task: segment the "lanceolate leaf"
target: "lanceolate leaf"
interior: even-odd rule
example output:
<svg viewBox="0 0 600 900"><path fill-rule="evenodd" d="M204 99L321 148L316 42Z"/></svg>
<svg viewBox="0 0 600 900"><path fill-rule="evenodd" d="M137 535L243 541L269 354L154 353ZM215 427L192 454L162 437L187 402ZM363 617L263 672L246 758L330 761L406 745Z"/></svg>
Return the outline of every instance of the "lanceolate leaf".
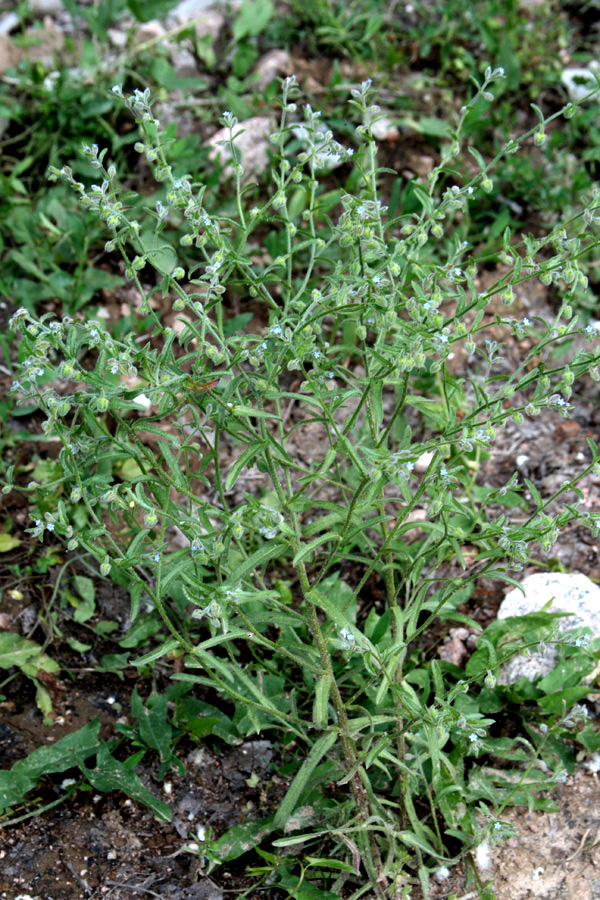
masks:
<svg viewBox="0 0 600 900"><path fill-rule="evenodd" d="M286 545L281 542L270 542L264 544L261 548L241 563L229 576L228 581L231 584L237 585L243 578L254 570L260 567L266 562L275 557L284 555Z"/></svg>
<svg viewBox="0 0 600 900"><path fill-rule="evenodd" d="M275 827L282 828L298 803L311 774L322 758L331 748L339 737L335 731L330 731L322 735L314 744L293 781L281 805L274 818Z"/></svg>
<svg viewBox="0 0 600 900"><path fill-rule="evenodd" d="M170 750L172 737L172 729L167 719L167 699L165 694L152 693L145 705L141 699L135 687L131 702L131 710L133 715L138 721L141 740L151 748L159 752L162 762L171 756Z"/></svg>
<svg viewBox="0 0 600 900"><path fill-rule="evenodd" d="M225 491L231 491L243 469L251 464L256 456L266 445L264 442L255 442L246 449L234 463L226 478L225 487Z"/></svg>
<svg viewBox="0 0 600 900"><path fill-rule="evenodd" d="M235 826L228 831L213 845L211 852L221 863L235 859L257 846L266 837L273 832L273 816L264 819L247 822Z"/></svg>

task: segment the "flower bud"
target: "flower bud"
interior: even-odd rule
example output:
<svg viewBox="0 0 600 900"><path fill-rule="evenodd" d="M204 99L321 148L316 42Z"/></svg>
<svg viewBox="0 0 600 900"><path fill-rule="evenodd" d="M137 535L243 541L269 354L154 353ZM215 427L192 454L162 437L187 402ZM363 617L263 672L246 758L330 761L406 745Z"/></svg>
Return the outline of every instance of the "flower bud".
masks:
<svg viewBox="0 0 600 900"><path fill-rule="evenodd" d="M488 671L484 679L484 683L487 688L492 690L496 687L497 680L493 673L490 671Z"/></svg>

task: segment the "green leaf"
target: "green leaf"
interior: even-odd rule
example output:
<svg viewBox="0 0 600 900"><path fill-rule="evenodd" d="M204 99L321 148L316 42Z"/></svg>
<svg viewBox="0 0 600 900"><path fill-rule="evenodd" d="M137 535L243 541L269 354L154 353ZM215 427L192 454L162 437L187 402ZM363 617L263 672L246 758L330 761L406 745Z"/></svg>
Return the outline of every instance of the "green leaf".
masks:
<svg viewBox="0 0 600 900"><path fill-rule="evenodd" d="M115 673L123 680L122 670L127 668L130 664L129 659L129 654L125 653L123 654L106 654L101 657L99 666L96 666L96 671L103 672L110 672Z"/></svg>
<svg viewBox="0 0 600 900"><path fill-rule="evenodd" d="M311 555L316 548L331 540L340 541L340 535L336 532L331 532L331 531L319 536L309 543L305 545L301 545L301 549L294 555L293 564L296 568L299 563Z"/></svg>
<svg viewBox="0 0 600 900"><path fill-rule="evenodd" d="M323 729L327 727L329 716L328 703L333 680L331 674L325 674L317 680L315 687L315 698L313 706L313 723L317 729Z"/></svg>
<svg viewBox="0 0 600 900"><path fill-rule="evenodd" d="M481 635L478 642L478 647L469 659L465 667L466 674L470 677L484 674L493 664L490 657L490 645L495 649L498 657L501 661L506 655L505 647L509 641L520 648L523 644L537 642L546 638L549 630L555 619L561 617L560 613L535 612L522 616L509 617L494 621Z"/></svg>
<svg viewBox="0 0 600 900"><path fill-rule="evenodd" d="M311 774L322 758L331 748L335 743L338 737L337 732L331 731L325 733L315 742L288 790L273 820L275 827L283 828L297 805Z"/></svg>
<svg viewBox="0 0 600 900"><path fill-rule="evenodd" d="M162 625L161 620L157 617L155 613L150 612L139 615L126 634L119 642L119 646L125 649L135 648L144 643L149 638L161 630Z"/></svg>
<svg viewBox="0 0 600 900"><path fill-rule="evenodd" d="M405 402L409 405L422 412L426 420L434 427L443 429L446 426L447 420L443 407L438 400L427 398L417 395L408 395Z"/></svg>
<svg viewBox="0 0 600 900"><path fill-rule="evenodd" d="M248 36L258 36L264 29L273 15L274 9L273 3L269 0L246 0L242 4L236 17L233 24L233 36L236 41Z"/></svg>
<svg viewBox="0 0 600 900"><path fill-rule="evenodd" d="M54 673L59 670L58 664L44 653L39 645L34 642L14 634L0 634L0 668L8 668L12 666L18 666L24 675L32 680L36 689L36 704L44 716L44 723L49 724L52 711L52 699L49 692L39 679L38 676L41 672Z"/></svg>
<svg viewBox="0 0 600 900"><path fill-rule="evenodd" d="M252 443L240 456L233 464L227 476L225 484L225 490L230 491L235 484L243 468L251 464L258 453L266 446L266 442L261 441Z"/></svg>
<svg viewBox="0 0 600 900"><path fill-rule="evenodd" d="M562 658L552 672L542 678L536 685L543 694L551 695L555 692L581 685L586 675L590 674L595 669L595 659L585 651L578 651L568 658Z"/></svg>
<svg viewBox="0 0 600 900"><path fill-rule="evenodd" d="M75 639L67 639L67 643L69 647L78 653L84 653L88 651L92 648L92 645L83 643Z"/></svg>
<svg viewBox="0 0 600 900"><path fill-rule="evenodd" d="M538 510L543 506L543 501L540 494L536 487L531 480L525 478L524 480L530 492Z"/></svg>
<svg viewBox="0 0 600 900"><path fill-rule="evenodd" d="M274 414L265 412L262 410L256 409L250 406L239 404L235 404L230 411L237 416L247 416L256 418L271 419L278 419L278 416Z"/></svg>
<svg viewBox="0 0 600 900"><path fill-rule="evenodd" d="M96 590L94 587L94 583L91 578L88 578L84 575L75 575L73 578L73 584L75 585L75 589L81 598L87 602L85 603L94 603L96 596Z"/></svg>
<svg viewBox="0 0 600 900"><path fill-rule="evenodd" d="M165 694L152 693L145 706L140 698L136 685L131 700L131 710L134 717L138 720L140 736L143 742L149 747L159 752L162 763L171 758L172 729L167 719L167 699Z"/></svg>
<svg viewBox="0 0 600 900"><path fill-rule="evenodd" d="M292 875L284 869L279 879L279 883L287 890L290 900L340 900L340 892L334 893L316 885L304 878L300 885L296 874Z"/></svg>
<svg viewBox="0 0 600 900"><path fill-rule="evenodd" d="M468 147L467 149L470 154L475 158L482 172L486 170L486 165L481 154L477 149L472 147Z"/></svg>
<svg viewBox="0 0 600 900"><path fill-rule="evenodd" d="M0 553L6 553L19 546L22 542L20 538L4 533L0 533Z"/></svg>
<svg viewBox="0 0 600 900"><path fill-rule="evenodd" d="M255 847L266 837L272 833L274 826L272 816L261 820L247 822L233 827L211 846L211 853L220 863L236 859Z"/></svg>
<svg viewBox="0 0 600 900"><path fill-rule="evenodd" d="M143 592L143 586L142 582L135 582L130 588L131 607L130 610L130 618L133 623L138 615L142 592ZM128 550L128 556L131 549L131 544Z"/></svg>
<svg viewBox="0 0 600 900"><path fill-rule="evenodd" d="M436 117L428 116L423 116L417 119L409 116L404 117L399 120L400 125L431 137L438 138L447 138L451 136L452 132L451 127L447 121Z"/></svg>
<svg viewBox="0 0 600 900"><path fill-rule="evenodd" d="M243 330L246 325L252 320L254 314L252 312L248 312L233 317L223 323L223 332L225 337L229 336Z"/></svg>
<svg viewBox="0 0 600 900"><path fill-rule="evenodd" d="M320 591L312 591L308 598L312 602L317 606L324 610L329 617L339 629L345 628L351 631L360 646L371 645L366 637L353 623L346 613L341 610L325 594Z"/></svg>
<svg viewBox="0 0 600 900"><path fill-rule="evenodd" d="M85 623L94 616L96 609L95 602L84 599L80 601L76 598L74 598L76 602L76 607L73 616L74 621L79 624Z"/></svg>
<svg viewBox="0 0 600 900"><path fill-rule="evenodd" d="M239 733L230 718L217 708L188 694L178 698L176 709L175 720L178 726L191 733L194 738L199 739L213 733L228 743L236 742L239 737Z"/></svg>
<svg viewBox="0 0 600 900"><path fill-rule="evenodd" d="M131 458L122 462L118 468L120 477L125 480L129 481L133 481L143 474L142 470L135 459Z"/></svg>
<svg viewBox="0 0 600 900"><path fill-rule="evenodd" d="M370 383L370 398L374 419L375 427L378 433L383 421L383 409L382 396L383 380L372 380Z"/></svg>
<svg viewBox="0 0 600 900"><path fill-rule="evenodd" d="M100 725L100 721L98 717L77 731L65 736L52 745L39 747L25 758L15 763L10 771L12 775L17 776L23 775L31 779L35 783L45 774L61 773L83 762L91 755L96 752L99 745L98 736Z"/></svg>
<svg viewBox="0 0 600 900"><path fill-rule="evenodd" d="M176 639L171 639L163 643L154 650L137 659L132 661L132 665L139 666L144 666L161 658L176 649L181 647L180 642Z"/></svg>
<svg viewBox="0 0 600 900"><path fill-rule="evenodd" d="M331 869L353 873L355 872L354 867L350 864L339 860L328 858L314 857L306 856L304 858L304 862L309 865L331 870Z"/></svg>
<svg viewBox="0 0 600 900"><path fill-rule="evenodd" d="M578 687L573 687L542 697L537 700L538 704L549 714L561 714L565 708L568 710L582 699L586 697L590 690L589 686L582 686Z"/></svg>
<svg viewBox="0 0 600 900"><path fill-rule="evenodd" d="M30 258L28 255L24 254L19 250L13 249L6 256L23 268L23 270L35 278L44 283L48 283L49 279L48 275L41 270Z"/></svg>
<svg viewBox="0 0 600 900"><path fill-rule="evenodd" d="M320 594L324 594L330 603L338 609L348 619L354 624L356 624L357 607L357 599L352 588L345 580L340 577L340 572L338 571L329 576L320 583L319 590Z"/></svg>
<svg viewBox="0 0 600 900"><path fill-rule="evenodd" d="M412 849L418 849L435 858L439 859L439 855L431 845L422 837L410 831L404 831L399 833L400 840Z"/></svg>
<svg viewBox="0 0 600 900"><path fill-rule="evenodd" d="M175 249L170 244L158 244L158 239L154 229L149 229L141 233L140 239L143 249L147 255L149 263L162 275L170 275L177 264L177 257Z"/></svg>
<svg viewBox="0 0 600 900"><path fill-rule="evenodd" d="M595 729L594 725L590 723L581 731L577 734L577 739L585 748L590 754L597 753L600 748L600 734Z"/></svg>
<svg viewBox="0 0 600 900"><path fill-rule="evenodd" d="M436 660L432 660L429 667L431 675L433 679L434 689L436 698L443 699L445 694L443 678L439 664Z"/></svg>
<svg viewBox="0 0 600 900"><path fill-rule="evenodd" d="M596 462L600 457L600 452L598 448L591 437L587 437L587 442L591 452L593 461Z"/></svg>
<svg viewBox="0 0 600 900"><path fill-rule="evenodd" d="M27 793L35 787L36 780L30 777L26 774L17 774L10 770L2 770L0 773L0 814L4 812L14 805L21 802Z"/></svg>
<svg viewBox="0 0 600 900"><path fill-rule="evenodd" d="M93 787L100 791L121 791L132 799L149 807L161 821L168 822L172 821L172 812L169 806L152 794L143 784L138 776L123 763L112 757L107 744L102 743L98 749L96 767L90 770L84 765L79 765Z"/></svg>
<svg viewBox="0 0 600 900"><path fill-rule="evenodd" d="M181 470L181 468L168 445L165 441L159 441L158 444L160 451L164 458L168 466L176 486L180 489L186 490L187 486L186 481Z"/></svg>
<svg viewBox="0 0 600 900"><path fill-rule="evenodd" d="M94 632L96 634L103 637L112 633L118 629L120 625L116 622L107 620L102 620L95 625L92 629Z"/></svg>
<svg viewBox="0 0 600 900"><path fill-rule="evenodd" d="M26 663L31 661L42 655L42 650L41 646L34 642L13 633L5 632L7 633L0 633L0 668L8 669L14 666L22 667Z"/></svg>
<svg viewBox="0 0 600 900"><path fill-rule="evenodd" d="M283 557L287 546L282 542L270 542L264 544L261 548L241 563L229 576L227 580L229 584L238 585L245 576L261 566L266 562L276 556Z"/></svg>
<svg viewBox="0 0 600 900"><path fill-rule="evenodd" d="M303 843L329 835L330 831L321 831L315 832L305 833L283 838L278 838L272 841L274 847L279 847L296 846ZM300 819L307 818L310 822L311 820L310 816L306 817L302 815L303 810L299 810L297 818Z"/></svg>

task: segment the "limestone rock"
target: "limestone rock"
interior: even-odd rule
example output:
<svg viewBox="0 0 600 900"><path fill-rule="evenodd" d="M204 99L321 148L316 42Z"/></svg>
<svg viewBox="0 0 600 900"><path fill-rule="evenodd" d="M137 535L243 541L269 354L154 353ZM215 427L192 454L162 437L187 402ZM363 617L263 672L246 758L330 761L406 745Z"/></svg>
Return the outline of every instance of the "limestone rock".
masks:
<svg viewBox="0 0 600 900"><path fill-rule="evenodd" d="M507 594L499 609L498 619L538 612L551 601L550 612L566 612L572 615L557 620L561 631L565 632L577 627L589 627L594 637L600 636L600 588L583 574L535 573L525 578L522 583L525 594L516 588ZM532 653L529 657L515 656L501 667L498 677L499 684L514 684L522 675L530 680L549 674L555 666L558 658L558 650L548 646L543 656L539 653Z"/></svg>
<svg viewBox="0 0 600 900"><path fill-rule="evenodd" d="M564 69L561 75L561 80L567 91L571 100L575 102L582 99L597 87L598 83L596 76L600 71L600 64L595 59L590 63L588 68L570 67Z"/></svg>
<svg viewBox="0 0 600 900"><path fill-rule="evenodd" d="M291 71L291 59L290 55L286 50L278 49L274 49L265 54L259 61L255 68L255 75L259 76L252 86L260 90L264 90L269 84L279 76L287 74Z"/></svg>
<svg viewBox="0 0 600 900"><path fill-rule="evenodd" d="M234 145L241 157L241 163L244 169L243 181L245 182L266 169L268 164L269 135L271 130L271 123L269 118L264 116L256 116L236 125L233 132L234 140ZM211 161L220 157L222 162L227 162L232 156L228 145L219 143L229 139L229 128L223 127L212 136L207 143L213 148L210 154ZM225 178L232 174L232 168L228 165L224 171Z"/></svg>

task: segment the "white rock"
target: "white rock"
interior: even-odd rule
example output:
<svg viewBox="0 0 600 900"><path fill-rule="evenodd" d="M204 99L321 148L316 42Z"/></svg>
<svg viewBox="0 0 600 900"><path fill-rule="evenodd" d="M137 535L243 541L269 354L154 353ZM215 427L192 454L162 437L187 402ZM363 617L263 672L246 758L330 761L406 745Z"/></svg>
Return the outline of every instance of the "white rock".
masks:
<svg viewBox="0 0 600 900"><path fill-rule="evenodd" d="M259 174L265 170L268 164L269 135L271 130L271 123L269 118L264 116L258 116L239 123L234 129L233 134L235 146L241 157L241 163L244 169L243 181L247 181L254 175ZM229 128L225 127L214 134L206 144L214 148L209 154L211 161L220 157L222 162L228 162L231 158L230 146L218 142L229 140ZM225 178L232 174L231 166L227 166L224 171Z"/></svg>
<svg viewBox="0 0 600 900"><path fill-rule="evenodd" d="M8 34L20 25L20 17L14 12L10 12L1 18L0 23L0 34Z"/></svg>
<svg viewBox="0 0 600 900"><path fill-rule="evenodd" d="M195 25L196 38L201 39L208 35L217 38L226 21L226 17L221 13L215 9L211 9L206 11Z"/></svg>
<svg viewBox="0 0 600 900"><path fill-rule="evenodd" d="M64 6L63 5L62 0L29 0L29 6L32 12L45 15L54 15L63 11Z"/></svg>
<svg viewBox="0 0 600 900"><path fill-rule="evenodd" d="M258 76L257 80L253 82L253 86L261 90L267 87L277 76L287 73L291 65L291 59L290 55L286 50L278 49L274 49L265 54L259 61L255 67L254 74Z"/></svg>
<svg viewBox="0 0 600 900"><path fill-rule="evenodd" d="M143 410L147 412L151 409L152 405L152 400L146 395L141 393L136 396L132 402Z"/></svg>
<svg viewBox="0 0 600 900"><path fill-rule="evenodd" d="M418 474L424 474L427 470L429 466L435 455L434 451L427 451L419 457L415 463L415 472Z"/></svg>
<svg viewBox="0 0 600 900"><path fill-rule="evenodd" d="M583 763L584 768L585 768L591 773L596 776L600 770L600 755L597 751L591 755L591 757Z"/></svg>
<svg viewBox="0 0 600 900"><path fill-rule="evenodd" d="M214 0L181 0L170 12L168 17L169 21L174 21L180 24L186 24L196 19L203 18L208 14L214 13L215 4ZM240 4L240 0L229 4L232 9L236 9Z"/></svg>
<svg viewBox="0 0 600 900"><path fill-rule="evenodd" d="M564 69L561 76L561 80L566 88L570 98L574 102L582 99L589 93L596 88L598 83L594 73L599 73L600 65L597 61L591 61L588 68L570 67Z"/></svg>
<svg viewBox="0 0 600 900"><path fill-rule="evenodd" d="M147 22L139 23L136 27L134 37L135 43L138 44L145 43L149 41L159 41L166 33L166 27L158 20L151 20Z"/></svg>
<svg viewBox="0 0 600 900"><path fill-rule="evenodd" d="M176 73L178 77L195 77L198 73L198 68L196 60L193 54L185 48L181 47L177 47L171 54L171 61Z"/></svg>
<svg viewBox="0 0 600 900"><path fill-rule="evenodd" d="M108 36L112 45L119 49L122 49L126 47L128 41L127 34L120 29L116 28L108 28L107 31Z"/></svg>
<svg viewBox="0 0 600 900"><path fill-rule="evenodd" d="M186 22L199 16L212 5L212 0L182 0L169 12L169 18L178 20L180 22Z"/></svg>
<svg viewBox="0 0 600 900"><path fill-rule="evenodd" d="M399 135L399 130L390 120L386 115L373 123L371 130L374 138L380 141L393 141L398 139Z"/></svg>
<svg viewBox="0 0 600 900"><path fill-rule="evenodd" d="M167 21L167 25L169 29L176 29L188 26L193 26L197 37L199 40L209 35L216 39L225 23L226 19L223 13L216 9L208 8L203 10L199 10L197 15L193 16L187 16L183 14L179 16L174 16L172 12ZM169 41L167 45L171 51L179 46L176 40ZM153 21L144 26L152 25L155 31L157 26L161 26L159 22Z"/></svg>
<svg viewBox="0 0 600 900"><path fill-rule="evenodd" d="M600 588L583 574L535 573L525 578L522 583L525 594L515 588L507 594L500 607L498 614L499 619L541 611L544 606L551 602L548 611L553 612L561 611L573 614L556 620L562 633L578 627L590 627L593 637L600 637ZM498 675L498 682L505 685L514 683L523 676L530 680L550 673L555 667L558 657L558 650L548 646L543 656L535 651L528 657L517 655L502 666Z"/></svg>

